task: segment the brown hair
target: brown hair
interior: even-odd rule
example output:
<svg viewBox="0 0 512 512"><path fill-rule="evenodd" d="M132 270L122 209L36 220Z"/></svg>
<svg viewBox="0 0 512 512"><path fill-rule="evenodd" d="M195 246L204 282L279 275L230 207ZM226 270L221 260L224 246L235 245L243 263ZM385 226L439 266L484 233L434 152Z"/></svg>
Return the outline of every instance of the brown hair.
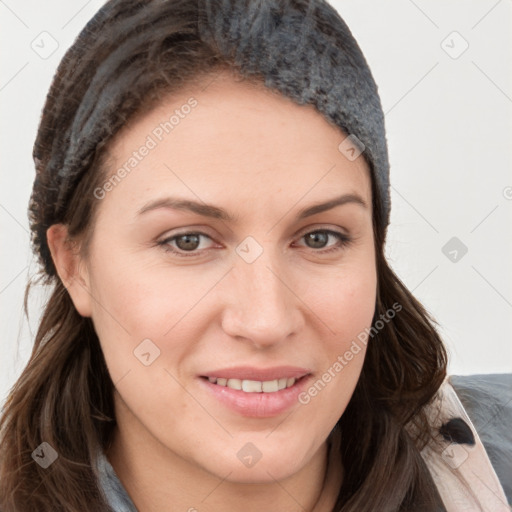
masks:
<svg viewBox="0 0 512 512"><path fill-rule="evenodd" d="M60 511L101 512L110 510L99 488L95 470L97 446L107 447L115 425L112 382L91 319L79 315L53 266L46 242L46 229L53 223L66 223L71 240L86 241L93 228L97 202L92 192L103 183L108 173L107 145L126 123L156 104L161 97L207 78L222 69L235 69L233 63L197 36L198 0L179 0L163 2L109 1L86 26L60 64L47 97L33 153L37 174L29 208L33 240L43 267L40 279L53 290L44 310L28 364L8 395L0 421L0 508L3 512ZM345 512L445 510L420 452L423 442L431 435L423 407L431 401L446 375L446 352L431 317L390 268L384 255L385 231L379 194L372 178L373 219L378 281L374 323L397 302L403 309L370 340L363 368L351 401L334 429L342 432L340 452L346 471L334 511ZM58 451L58 458L47 470L35 463L30 454L44 441ZM264 79L256 74L246 78L261 84ZM406 426L414 421L416 434L412 436ZM26 289L25 308L30 287Z"/></svg>

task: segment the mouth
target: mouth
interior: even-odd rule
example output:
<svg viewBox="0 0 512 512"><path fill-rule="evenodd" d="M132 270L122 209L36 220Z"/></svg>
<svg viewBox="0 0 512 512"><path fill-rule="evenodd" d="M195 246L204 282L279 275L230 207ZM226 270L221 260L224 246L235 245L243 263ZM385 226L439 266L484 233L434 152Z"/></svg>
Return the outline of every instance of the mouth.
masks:
<svg viewBox="0 0 512 512"><path fill-rule="evenodd" d="M246 393L275 393L282 390L290 388L307 376L307 374L299 378L291 377L282 377L277 379L261 381L259 380L254 380L234 378L211 377L203 376L201 377L209 381L209 382L218 386L225 387L235 390L242 391Z"/></svg>
<svg viewBox="0 0 512 512"><path fill-rule="evenodd" d="M312 373L308 369L286 366L272 368L260 369L252 367L239 367L213 371L207 374L198 376L203 390L217 403L240 415L253 418L269 418L278 416L294 407L301 406L298 397L309 384L313 377Z"/></svg>

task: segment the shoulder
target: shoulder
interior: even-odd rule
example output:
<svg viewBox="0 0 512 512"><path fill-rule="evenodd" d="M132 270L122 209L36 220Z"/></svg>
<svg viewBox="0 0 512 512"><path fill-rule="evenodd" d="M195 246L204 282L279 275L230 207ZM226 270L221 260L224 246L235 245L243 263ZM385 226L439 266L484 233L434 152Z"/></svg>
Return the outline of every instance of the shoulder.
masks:
<svg viewBox="0 0 512 512"><path fill-rule="evenodd" d="M450 376L448 380L465 409L484 446L490 461L498 477L509 502L512 503L512 374L491 374L487 375Z"/></svg>
<svg viewBox="0 0 512 512"><path fill-rule="evenodd" d="M510 406L506 397L507 377L479 376L458 377L452 376L445 379L432 400L425 408L432 434L420 452L430 472L443 501L447 512L457 512L461 510L478 510L482 512L501 512L510 511L507 501L511 502L510 489L510 464L507 460L511 453L501 459L503 465L493 456L502 449L502 434L505 430L504 418L499 415L502 408ZM488 444L488 448L483 444L482 437Z"/></svg>

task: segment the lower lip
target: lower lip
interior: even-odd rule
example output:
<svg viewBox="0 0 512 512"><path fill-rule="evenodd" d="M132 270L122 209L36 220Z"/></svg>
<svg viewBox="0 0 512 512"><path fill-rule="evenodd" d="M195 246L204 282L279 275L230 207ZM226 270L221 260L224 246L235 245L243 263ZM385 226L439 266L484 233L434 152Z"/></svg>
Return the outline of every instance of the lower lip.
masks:
<svg viewBox="0 0 512 512"><path fill-rule="evenodd" d="M294 405L299 405L298 396L304 389L310 379L311 375L306 375L295 382L293 386L276 392L268 393L263 392L249 393L212 383L207 379L200 377L199 380L208 392L212 393L215 398L232 410L243 416L259 418L267 418L276 416L288 410Z"/></svg>

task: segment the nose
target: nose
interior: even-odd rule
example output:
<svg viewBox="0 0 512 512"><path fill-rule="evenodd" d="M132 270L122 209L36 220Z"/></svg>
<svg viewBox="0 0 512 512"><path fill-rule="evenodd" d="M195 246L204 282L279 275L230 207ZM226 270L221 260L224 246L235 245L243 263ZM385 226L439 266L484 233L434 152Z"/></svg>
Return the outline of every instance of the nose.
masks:
<svg viewBox="0 0 512 512"><path fill-rule="evenodd" d="M290 272L277 263L275 259L266 253L271 251L265 251L255 262L247 263L241 259L235 260L235 265L230 274L230 282L226 286L228 300L223 311L222 326L225 332L232 337L245 341L260 349L269 348L277 344L284 342L293 335L299 333L303 325L304 319L301 311L303 304L295 291Z"/></svg>

